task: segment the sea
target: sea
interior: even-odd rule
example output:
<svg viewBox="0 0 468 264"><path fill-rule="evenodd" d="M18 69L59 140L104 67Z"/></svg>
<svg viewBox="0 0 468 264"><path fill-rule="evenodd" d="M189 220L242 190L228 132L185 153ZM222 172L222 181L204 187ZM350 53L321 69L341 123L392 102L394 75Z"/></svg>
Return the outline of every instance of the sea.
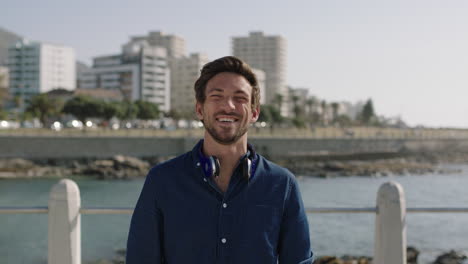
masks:
<svg viewBox="0 0 468 264"><path fill-rule="evenodd" d="M297 175L305 207L375 207L377 191L380 185L389 181L396 181L403 186L408 207L468 207L468 165L443 165L444 169L458 171L450 174L436 174L372 177L359 177L315 178L304 175ZM313 250L316 256L334 255L373 256L375 213L336 213L328 214L310 213L308 217ZM431 263L438 255L451 250L456 250L468 255L468 213L408 213L406 218L407 228L407 244L420 250L419 263ZM46 214L0 214L0 264L42 264L47 263L47 230L48 226ZM93 263L101 259L111 259L116 256L116 250L125 248L131 215L82 215L82 263ZM79 185L83 207L134 207L142 187L144 179L126 180L97 180L78 176L71 178ZM12 179L0 181L0 206L22 206L26 207L47 206L49 191L59 179Z"/></svg>

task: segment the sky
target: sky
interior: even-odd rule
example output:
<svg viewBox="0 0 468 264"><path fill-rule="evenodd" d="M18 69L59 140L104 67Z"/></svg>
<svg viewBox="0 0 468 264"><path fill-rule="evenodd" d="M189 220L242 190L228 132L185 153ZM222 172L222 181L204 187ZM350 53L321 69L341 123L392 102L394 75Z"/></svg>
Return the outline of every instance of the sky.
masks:
<svg viewBox="0 0 468 264"><path fill-rule="evenodd" d="M182 36L186 41L188 52L203 52L211 59L231 54L231 36L247 36L250 31L262 31L267 35L280 35L287 39L287 84L296 88L308 88L311 94L330 102L339 101L358 102L372 98L377 114L389 117L399 117L412 126L421 125L435 127L468 127L468 0L315 0L263 1L247 0L227 1L213 0L185 1L135 0L131 1L109 0L54 1L50 0L35 1L15 0L2 3L0 11L0 27L32 40L65 45L73 47L79 60L90 64L92 57L119 53L122 44L126 43L131 36L146 35L150 30Z"/></svg>

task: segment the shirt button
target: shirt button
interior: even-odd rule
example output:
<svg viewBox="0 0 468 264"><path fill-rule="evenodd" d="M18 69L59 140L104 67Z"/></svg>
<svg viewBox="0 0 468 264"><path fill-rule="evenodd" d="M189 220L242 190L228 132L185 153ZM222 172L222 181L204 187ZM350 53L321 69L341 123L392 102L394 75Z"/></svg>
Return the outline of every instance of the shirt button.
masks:
<svg viewBox="0 0 468 264"><path fill-rule="evenodd" d="M204 182L207 182L207 179L205 178L203 178Z"/></svg>
<svg viewBox="0 0 468 264"><path fill-rule="evenodd" d="M227 204L225 203L224 202L222 206L224 207L222 208L227 208Z"/></svg>
<svg viewBox="0 0 468 264"><path fill-rule="evenodd" d="M198 168L200 166L200 162L197 162L196 165Z"/></svg>
<svg viewBox="0 0 468 264"><path fill-rule="evenodd" d="M224 245L227 241L226 238L222 238L221 241Z"/></svg>

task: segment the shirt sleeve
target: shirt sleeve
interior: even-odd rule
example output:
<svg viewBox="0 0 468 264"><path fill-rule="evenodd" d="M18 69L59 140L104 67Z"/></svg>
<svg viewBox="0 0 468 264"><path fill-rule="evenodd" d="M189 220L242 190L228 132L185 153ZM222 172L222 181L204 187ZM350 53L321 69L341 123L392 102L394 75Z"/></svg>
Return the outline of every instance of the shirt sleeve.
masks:
<svg viewBox="0 0 468 264"><path fill-rule="evenodd" d="M290 182L289 194L287 194L285 202L285 207L280 232L280 238L278 246L279 260L279 264L312 264L313 258L313 253L311 249L309 230L309 227L306 214L298 185L296 179L292 178Z"/></svg>
<svg viewBox="0 0 468 264"><path fill-rule="evenodd" d="M163 220L162 214L157 205L155 194L154 175L150 172L146 178L143 188L134 211L131 221L127 244L126 261L127 264L161 264L165 263L164 261L162 241L163 241L163 234L162 230Z"/></svg>

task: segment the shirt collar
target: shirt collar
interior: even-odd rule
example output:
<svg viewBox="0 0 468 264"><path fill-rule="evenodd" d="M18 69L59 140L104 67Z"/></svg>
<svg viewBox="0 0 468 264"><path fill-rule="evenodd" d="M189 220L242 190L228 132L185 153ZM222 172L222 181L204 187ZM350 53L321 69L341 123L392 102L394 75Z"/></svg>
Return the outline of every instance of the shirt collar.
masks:
<svg viewBox="0 0 468 264"><path fill-rule="evenodd" d="M256 168L257 166L258 156L255 151L252 145L248 143L247 144L247 153L242 156L241 159L244 158L248 157L250 158L252 162L251 169L251 175L250 179L252 179L255 174ZM202 150L204 139L201 139L194 147L192 150L192 155L194 163L193 165L196 167L201 167L201 158L203 154ZM202 177L206 177L204 172Z"/></svg>

